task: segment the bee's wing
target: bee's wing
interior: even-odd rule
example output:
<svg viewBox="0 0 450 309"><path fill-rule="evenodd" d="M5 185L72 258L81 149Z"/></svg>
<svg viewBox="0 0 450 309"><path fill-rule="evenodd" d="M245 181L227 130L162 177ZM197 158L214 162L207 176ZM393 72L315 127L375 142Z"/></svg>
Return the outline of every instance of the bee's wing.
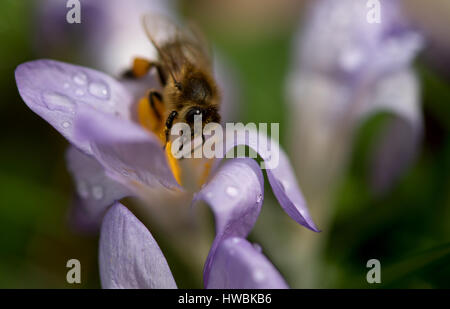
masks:
<svg viewBox="0 0 450 309"><path fill-rule="evenodd" d="M163 16L150 13L143 16L143 20L144 28L150 40L157 50L161 59L166 67L175 75L179 71L186 60L193 64L210 67L211 69L211 55L209 47L206 40L199 30L193 26L181 28L169 19Z"/></svg>

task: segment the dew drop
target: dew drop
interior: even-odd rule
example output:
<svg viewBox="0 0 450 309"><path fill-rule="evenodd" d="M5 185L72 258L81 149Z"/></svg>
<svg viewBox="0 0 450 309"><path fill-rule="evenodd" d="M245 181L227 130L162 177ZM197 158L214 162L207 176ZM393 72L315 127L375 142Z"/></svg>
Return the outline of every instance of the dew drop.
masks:
<svg viewBox="0 0 450 309"><path fill-rule="evenodd" d="M73 76L73 80L76 84L81 85L85 85L87 82L87 78L86 74L79 72L81 73L77 73Z"/></svg>
<svg viewBox="0 0 450 309"><path fill-rule="evenodd" d="M66 121L62 122L61 126L64 128L68 128L72 125L71 124L69 121Z"/></svg>
<svg viewBox="0 0 450 309"><path fill-rule="evenodd" d="M282 190L285 191L289 188L289 183L285 180L278 180L278 182Z"/></svg>
<svg viewBox="0 0 450 309"><path fill-rule="evenodd" d="M265 278L264 272L263 271L258 269L259 270L256 270L253 274L253 279L258 282L260 282L264 280Z"/></svg>
<svg viewBox="0 0 450 309"><path fill-rule="evenodd" d="M77 191L80 196L84 198L87 198L89 195L88 187L86 183L83 181L79 181L77 185Z"/></svg>
<svg viewBox="0 0 450 309"><path fill-rule="evenodd" d="M253 243L253 247L257 252L261 253L262 251L262 249L260 245L256 243Z"/></svg>
<svg viewBox="0 0 450 309"><path fill-rule="evenodd" d="M232 197L236 197L238 194L239 193L237 188L236 188L232 186L228 186L226 189L226 193L230 196Z"/></svg>
<svg viewBox="0 0 450 309"><path fill-rule="evenodd" d="M74 112L74 102L66 96L52 92L45 92L43 95L43 99L47 107L51 110L55 110L69 112Z"/></svg>
<svg viewBox="0 0 450 309"><path fill-rule="evenodd" d="M94 199L99 200L103 198L103 188L99 186L94 186L92 189L92 194L94 198Z"/></svg>
<svg viewBox="0 0 450 309"><path fill-rule="evenodd" d="M344 51L340 58L340 64L343 70L347 71L348 72L353 72L358 69L363 62L363 55L360 50L353 48L354 49L349 49Z"/></svg>
<svg viewBox="0 0 450 309"><path fill-rule="evenodd" d="M107 99L109 96L109 90L107 85L101 82L93 82L89 84L89 93L96 97L103 99Z"/></svg>
<svg viewBox="0 0 450 309"><path fill-rule="evenodd" d="M262 194L258 194L256 199L256 203L258 203L258 204L262 202L263 198Z"/></svg>

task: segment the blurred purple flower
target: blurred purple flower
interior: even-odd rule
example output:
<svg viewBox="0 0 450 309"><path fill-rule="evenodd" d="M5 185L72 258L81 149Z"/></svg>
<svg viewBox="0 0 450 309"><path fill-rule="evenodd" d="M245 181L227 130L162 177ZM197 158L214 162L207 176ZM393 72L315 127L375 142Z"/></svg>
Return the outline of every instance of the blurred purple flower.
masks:
<svg viewBox="0 0 450 309"><path fill-rule="evenodd" d="M370 9L366 5L368 1L354 0L319 0L314 1L304 27L297 37L294 53L294 69L290 78L288 91L291 103L294 131L292 143L298 154L297 167L308 190L319 192L321 187L335 183L347 162L354 133L363 120L380 111L387 111L397 116L389 125L382 138L371 162L371 183L376 192L386 191L409 165L415 156L422 132L422 115L420 109L419 86L412 68L412 62L422 46L422 37L410 27L403 16L397 0L381 1L381 23L368 23L367 16Z"/></svg>
<svg viewBox="0 0 450 309"><path fill-rule="evenodd" d="M38 60L19 65L15 74L19 92L26 104L64 136L72 145L67 154L68 166L77 185L78 198L74 214L81 224L95 225L101 220L100 252L99 257L102 286L106 288L128 287L133 288L177 287L163 254L148 230L128 209L117 201L128 196L137 196L150 206L157 203L171 203L176 200L186 206L202 199L209 205L215 217L216 227L216 236L204 267L204 283L206 288L286 288L286 283L262 253L245 240L257 220L263 200L263 175L256 162L250 158L233 159L213 169L207 182L194 194L178 184L167 162L166 156L157 137L135 122L136 94L129 91L134 88L107 75L91 69L50 60ZM310 216L286 155L280 148L279 166L267 171L268 179L281 206L292 219L314 231L318 231ZM261 137L260 133L250 132L245 141L237 141L234 146L241 144L253 146L256 139ZM273 152L279 146L273 141L269 140ZM149 75L153 80L147 86L157 86L156 79ZM264 161L271 158L261 151L260 155Z"/></svg>
<svg viewBox="0 0 450 309"><path fill-rule="evenodd" d="M143 57L156 56L156 52L149 42L141 25L141 15L147 12L168 16L172 16L175 0L130 0L126 1L120 0L80 0L81 24L69 24L66 20L66 15L69 10L66 6L66 1L56 0L39 0L35 12L35 48L39 55L63 60L70 59L90 66L116 76L117 76L130 67L133 57Z"/></svg>

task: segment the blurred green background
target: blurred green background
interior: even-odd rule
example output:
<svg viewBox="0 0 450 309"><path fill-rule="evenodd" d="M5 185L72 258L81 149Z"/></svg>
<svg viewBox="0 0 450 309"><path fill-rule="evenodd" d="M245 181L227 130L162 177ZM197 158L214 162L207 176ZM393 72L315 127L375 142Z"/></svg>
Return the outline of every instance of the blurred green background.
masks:
<svg viewBox="0 0 450 309"><path fill-rule="evenodd" d="M388 115L376 115L363 124L357 134L349 168L341 182L333 200L335 216L331 224L319 228L326 229L324 246L320 253L322 262L316 285L299 284L298 271L292 272L296 259L281 245L294 229L298 233L311 233L292 223L276 204L270 189L266 184L266 198L261 217L250 239L261 244L264 252L275 264L293 287L354 288L449 288L450 268L450 87L448 77L420 57L416 64L423 90L422 110L425 116L425 135L417 161L390 192L381 197L372 194L369 188L366 167L371 143ZM70 229L67 223L67 212L74 190L65 166L64 153L68 144L60 135L23 103L15 85L14 70L19 63L38 58L34 48L35 9L39 2L4 0L0 2L0 90L2 98L0 104L1 141L0 162L0 288L95 288L100 287L97 262L97 236L82 235ZM304 2L287 0L279 1L266 1L266 5L258 5L256 1L243 1L246 5L239 5L238 1L219 5L217 1L181 1L177 10L180 15L196 20L239 77L240 103L238 120L246 122L280 122L280 143L288 149L289 131L285 91L286 78L290 65L292 38L304 10ZM165 252L180 287L201 287L201 274L193 274L184 268L182 257L173 253L161 235L161 246L169 248ZM82 285L71 285L66 282L66 261L76 257L82 262ZM366 281L366 261L372 258L378 258L382 264L382 285L369 285ZM71 55L62 55L59 60L72 61Z"/></svg>

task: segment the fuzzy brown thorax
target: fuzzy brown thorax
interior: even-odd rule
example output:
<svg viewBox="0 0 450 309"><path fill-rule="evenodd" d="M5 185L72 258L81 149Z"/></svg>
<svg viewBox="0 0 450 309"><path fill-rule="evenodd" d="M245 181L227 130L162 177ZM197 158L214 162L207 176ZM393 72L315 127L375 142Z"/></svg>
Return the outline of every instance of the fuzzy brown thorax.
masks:
<svg viewBox="0 0 450 309"><path fill-rule="evenodd" d="M178 121L183 121L189 124L193 123L192 114L192 109L197 109L201 111L203 123L216 122L220 122L219 108L220 100L220 96L215 82L209 71L199 68L188 63L183 66L181 70L177 75L177 81L169 77L163 92L163 98L168 111L178 111Z"/></svg>

